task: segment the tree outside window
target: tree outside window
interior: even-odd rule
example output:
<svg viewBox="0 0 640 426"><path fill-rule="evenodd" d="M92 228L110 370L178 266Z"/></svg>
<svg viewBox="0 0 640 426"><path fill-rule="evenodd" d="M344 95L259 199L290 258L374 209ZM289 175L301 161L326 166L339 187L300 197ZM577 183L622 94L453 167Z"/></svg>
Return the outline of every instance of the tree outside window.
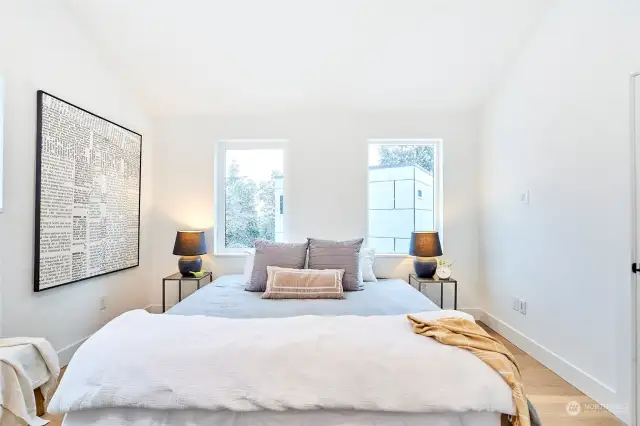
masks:
<svg viewBox="0 0 640 426"><path fill-rule="evenodd" d="M282 222L282 214L280 208L280 199L283 195L282 188L283 175L282 170L282 150L278 149L261 150L226 150L225 203L225 231L224 240L225 248L242 248L253 247L255 240L260 239L271 241L276 241L277 225Z"/></svg>

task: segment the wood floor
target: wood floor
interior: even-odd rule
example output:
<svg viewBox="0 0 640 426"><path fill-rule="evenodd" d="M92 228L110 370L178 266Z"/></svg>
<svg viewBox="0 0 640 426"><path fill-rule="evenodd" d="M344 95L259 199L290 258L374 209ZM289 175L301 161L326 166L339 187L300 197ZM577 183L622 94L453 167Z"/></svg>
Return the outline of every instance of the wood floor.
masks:
<svg viewBox="0 0 640 426"><path fill-rule="evenodd" d="M527 395L538 411L542 421L543 426L617 426L623 424L610 413L602 409L589 398L511 343L487 327L481 324L491 334L500 339L515 356L520 367ZM567 404L577 402L581 409L579 414L570 416L567 412ZM61 417L46 414L44 418L50 420L49 426L60 426L62 421Z"/></svg>
<svg viewBox="0 0 640 426"><path fill-rule="evenodd" d="M527 396L536 408L541 418L543 426L614 426L625 425L609 412L600 408L595 402L507 340L483 324L481 324L488 332L499 339L510 350L517 360L522 376ZM580 413L576 415L568 415L567 410L567 404L577 402L580 407Z"/></svg>

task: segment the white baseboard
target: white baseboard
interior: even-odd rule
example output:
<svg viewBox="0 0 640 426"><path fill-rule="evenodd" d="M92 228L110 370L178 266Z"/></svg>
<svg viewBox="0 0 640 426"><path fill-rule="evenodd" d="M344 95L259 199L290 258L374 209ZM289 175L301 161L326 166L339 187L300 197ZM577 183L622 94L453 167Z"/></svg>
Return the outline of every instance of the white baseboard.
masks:
<svg viewBox="0 0 640 426"><path fill-rule="evenodd" d="M620 406L619 396L616 391L570 362L491 314L479 309L468 309L464 311L473 315L475 319L481 321L556 374L601 405L607 407L616 407ZM628 425L630 413L622 408L619 412L611 411Z"/></svg>
<svg viewBox="0 0 640 426"><path fill-rule="evenodd" d="M78 348L91 336L88 336L58 351L57 352L59 363L61 368L67 366Z"/></svg>

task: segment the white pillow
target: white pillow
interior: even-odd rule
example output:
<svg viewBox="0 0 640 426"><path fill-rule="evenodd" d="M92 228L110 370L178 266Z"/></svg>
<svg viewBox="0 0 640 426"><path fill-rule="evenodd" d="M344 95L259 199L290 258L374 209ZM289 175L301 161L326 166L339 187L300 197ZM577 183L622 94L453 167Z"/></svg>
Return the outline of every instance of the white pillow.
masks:
<svg viewBox="0 0 640 426"><path fill-rule="evenodd" d="M246 250L245 252L247 255L245 259L245 261L243 273L243 284L247 284L251 278L253 269L255 255L255 251L253 250Z"/></svg>
<svg viewBox="0 0 640 426"><path fill-rule="evenodd" d="M360 267L358 273L358 277L359 281L370 282L378 282L373 270L375 259L375 249L371 248L361 248L360 253Z"/></svg>

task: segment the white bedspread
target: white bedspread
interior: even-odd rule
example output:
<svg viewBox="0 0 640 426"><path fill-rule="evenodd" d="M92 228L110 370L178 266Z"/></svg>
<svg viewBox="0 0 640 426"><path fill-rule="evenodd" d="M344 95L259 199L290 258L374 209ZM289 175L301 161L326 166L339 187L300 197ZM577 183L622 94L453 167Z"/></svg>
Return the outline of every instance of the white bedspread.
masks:
<svg viewBox="0 0 640 426"><path fill-rule="evenodd" d="M340 409L403 412L451 412L486 411L512 414L514 410L510 389L498 374L469 352L414 334L405 316L308 316L268 319L232 319L198 316L155 315L139 310L123 314L96 333L76 352L49 407L50 412L59 413L98 408L129 407L169 410L184 409L229 410L234 411ZM458 311L439 311L417 314L424 318L455 316L471 317Z"/></svg>

